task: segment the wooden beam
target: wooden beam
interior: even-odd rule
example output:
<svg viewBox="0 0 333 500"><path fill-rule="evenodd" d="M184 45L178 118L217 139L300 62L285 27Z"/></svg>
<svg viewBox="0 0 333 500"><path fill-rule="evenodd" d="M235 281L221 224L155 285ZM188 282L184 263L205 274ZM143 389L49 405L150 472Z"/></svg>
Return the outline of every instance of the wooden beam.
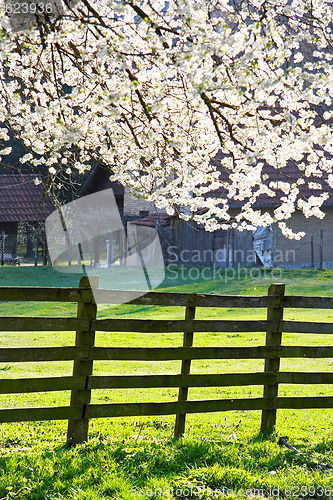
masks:
<svg viewBox="0 0 333 500"><path fill-rule="evenodd" d="M52 361L59 361L81 359L88 359L89 355L89 348L84 346L78 347L72 346L66 347L48 347L26 348L0 348L0 362L29 362Z"/></svg>
<svg viewBox="0 0 333 500"><path fill-rule="evenodd" d="M176 415L174 434L175 437L180 437L185 433L185 429L186 413ZM183 337L183 347L193 347L193 331L185 331ZM181 374L185 376L190 374L191 358L187 359L182 359ZM188 396L188 387L182 385L179 389L178 397L178 401L186 401ZM192 306L186 306L185 315L185 320L192 320L195 318L195 314L196 308Z"/></svg>
<svg viewBox="0 0 333 500"><path fill-rule="evenodd" d="M68 377L58 377L36 378L8 379L0 380L0 394L21 393L41 392L56 391L61 391L73 389L84 389L85 383L85 377L76 377L70 376Z"/></svg>
<svg viewBox="0 0 333 500"><path fill-rule="evenodd" d="M95 404L88 405L86 414L88 418L122 417L127 416L135 416L168 415L179 413L201 413L243 410L301 409L329 408L333 408L333 397L329 396L322 397L287 397L271 399L272 398L257 398L235 399L209 400L173 402L133 403Z"/></svg>
<svg viewBox="0 0 333 500"><path fill-rule="evenodd" d="M92 327L95 331L118 332L164 333L179 332L185 331L194 332L264 332L269 328L274 329L277 325L277 321L256 320L258 321L234 320L196 320L192 319L176 320L159 320L137 319L103 319L92 321Z"/></svg>
<svg viewBox="0 0 333 500"><path fill-rule="evenodd" d="M67 288L35 287L0 287L0 301L30 301L34 302L38 301L55 302L77 302L82 301L89 302L93 302L93 295L90 289Z"/></svg>
<svg viewBox="0 0 333 500"><path fill-rule="evenodd" d="M284 308L298 308L296 309L302 308L325 309L333 309L333 297L329 297L297 296L289 296L285 295L282 300L282 304Z"/></svg>
<svg viewBox="0 0 333 500"><path fill-rule="evenodd" d="M266 345L268 348L273 347L280 347L282 338L281 322L283 318L283 313L282 298L285 292L285 284L272 284L269 288L268 295L279 295L281 298L280 305L275 307L269 307L267 311L267 321L275 321L279 324L273 329L269 329L266 334ZM274 401L278 395L278 380L277 376L280 366L280 360L279 356L274 358L266 358L264 372L275 373L276 375L274 382L266 383L264 386L264 391L263 395L265 399L270 399L274 407ZM261 427L262 431L271 433L274 430L276 422L276 407L262 410Z"/></svg>
<svg viewBox="0 0 333 500"><path fill-rule="evenodd" d="M173 375L132 375L98 376L93 376L89 377L89 383L88 387L91 389L132 388L187 387L217 387L240 386L262 385L268 381L274 381L275 373L267 374L263 373L242 373L220 374L195 374L185 375L181 374ZM331 374L331 379L333 384L333 374Z"/></svg>
<svg viewBox="0 0 333 500"><path fill-rule="evenodd" d="M85 317L80 318L46 317L0 317L0 331L10 332L11 331L25 332L34 331L84 331L90 328L90 319Z"/></svg>
<svg viewBox="0 0 333 500"><path fill-rule="evenodd" d="M64 407L59 407L37 408L23 408L1 409L0 412L0 423L9 422L34 421L55 420L61 420L71 418L79 418L81 411L81 407L71 407L68 406Z"/></svg>
<svg viewBox="0 0 333 500"><path fill-rule="evenodd" d="M140 297L137 297L137 291L107 290L95 290L96 303L117 304L127 303L139 305L183 306L207 307L238 308L265 308L272 306L278 302L279 298L271 296L236 296L187 293L154 292L150 292Z"/></svg>
<svg viewBox="0 0 333 500"><path fill-rule="evenodd" d="M88 429L89 421L85 414L86 410L86 406L90 403L91 391L88 387L88 381L89 377L92 373L93 367L93 360L75 360L73 368L73 377L86 377L84 389L73 389L71 392L71 401L70 405L74 407L81 406L82 411L80 417L68 420L67 441L68 445L72 446L86 441L88 437ZM78 302L78 306L77 315L79 319L88 317L90 319L88 328L84 331L80 330L76 332L76 347L82 348L90 348L94 346L95 338L95 332L91 325L92 321L96 318L97 311L97 307L95 303ZM99 277L83 277L80 281L80 287L85 288L91 286L97 289Z"/></svg>

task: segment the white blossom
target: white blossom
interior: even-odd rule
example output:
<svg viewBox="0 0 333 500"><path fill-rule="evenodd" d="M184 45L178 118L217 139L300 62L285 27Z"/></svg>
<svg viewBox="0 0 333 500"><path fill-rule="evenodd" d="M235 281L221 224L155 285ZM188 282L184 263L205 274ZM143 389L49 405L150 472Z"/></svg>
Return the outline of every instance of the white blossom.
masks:
<svg viewBox="0 0 333 500"><path fill-rule="evenodd" d="M7 147L7 148L0 150L0 155L5 156L9 155L12 151L12 148L11 147Z"/></svg>
<svg viewBox="0 0 333 500"><path fill-rule="evenodd" d="M332 174L333 156L332 102L333 98L332 33L326 29L333 21L333 12L325 0L314 0L310 13L302 0L274 0L270 9L263 9L263 0L236 3L225 0L199 0L177 1L147 0L128 2L124 0L89 0L83 4L79 2L64 16L52 21L43 29L10 30L7 18L0 26L1 87L0 92L0 144L9 140L9 129L24 144L26 151L19 161L37 167L47 165L53 183L62 184L61 175L86 172L92 161L108 166L113 179L118 181L168 213L176 213L185 220L192 218L209 230L230 227L229 200L237 200L241 206L236 226L243 229L267 225L277 221L282 232L289 237L295 235L285 224L298 208L307 216L322 216L323 195L333 188ZM273 213L253 208L263 194L273 197L283 195ZM292 162L298 164L299 178L291 183L279 174ZM318 195L303 201L303 185L318 191ZM210 162L218 152L222 173ZM266 179L265 164L277 173ZM219 196L211 195L217 189Z"/></svg>

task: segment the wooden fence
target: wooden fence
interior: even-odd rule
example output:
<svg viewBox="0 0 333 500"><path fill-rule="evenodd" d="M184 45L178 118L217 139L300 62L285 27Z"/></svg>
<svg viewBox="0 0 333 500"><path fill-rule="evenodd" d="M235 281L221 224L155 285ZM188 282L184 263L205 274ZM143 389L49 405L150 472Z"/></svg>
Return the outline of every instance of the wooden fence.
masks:
<svg viewBox="0 0 333 500"><path fill-rule="evenodd" d="M312 347L306 346L281 346L282 332L295 333L333 334L333 323L320 323L283 320L283 308L308 308L333 309L333 297L301 297L284 295L285 288L283 284L274 284L270 286L267 296L230 296L177 293L152 292L131 300L132 292L126 292L126 300L134 304L185 307L185 320L119 319L96 319L97 307L87 278L82 278L79 288L32 288L0 287L0 301L34 301L77 302L78 306L77 318L41 317L0 317L0 331L76 331L76 344L69 347L44 347L0 348L0 363L70 360L74 361L73 376L59 377L0 380L0 394L71 390L70 406L58 407L0 409L0 422L34 421L68 419L68 444L75 444L87 440L89 419L99 417L139 416L176 414L175 436L184 434L186 413L216 412L232 410L262 410L261 430L273 431L276 421L276 410L281 409L318 408L333 408L333 397L278 397L278 384L333 384L333 373L283 372L279 371L281 358L333 358L333 346ZM151 333L184 332L183 346L160 348L132 347L95 347L95 331L110 332L134 332ZM153 375L93 376L93 360L122 360L153 361L182 360L180 374ZM178 401L171 402L91 404L91 390L117 388L151 388L174 387L179 388ZM255 347L224 347L221 334L221 347L193 347L193 332L266 332L266 345ZM191 359L265 359L264 372L248 373L190 374ZM254 398L188 401L188 387L244 386L263 385L263 398ZM213 308L267 308L267 319L255 321L213 320L195 320L196 307ZM98 289L95 293L98 303L105 301L116 305L125 292L106 292Z"/></svg>

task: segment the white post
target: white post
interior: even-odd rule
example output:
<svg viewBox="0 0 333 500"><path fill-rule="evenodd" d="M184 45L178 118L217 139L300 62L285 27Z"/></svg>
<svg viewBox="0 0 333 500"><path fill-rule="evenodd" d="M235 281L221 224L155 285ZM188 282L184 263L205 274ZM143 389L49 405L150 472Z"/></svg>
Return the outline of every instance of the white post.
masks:
<svg viewBox="0 0 333 500"><path fill-rule="evenodd" d="M107 267L110 267L111 263L111 259L110 244L110 240L106 240L106 245L107 261Z"/></svg>
<svg viewBox="0 0 333 500"><path fill-rule="evenodd" d="M71 236L71 232L69 229L68 234L68 266L71 266L72 264L72 244L71 240L72 240Z"/></svg>

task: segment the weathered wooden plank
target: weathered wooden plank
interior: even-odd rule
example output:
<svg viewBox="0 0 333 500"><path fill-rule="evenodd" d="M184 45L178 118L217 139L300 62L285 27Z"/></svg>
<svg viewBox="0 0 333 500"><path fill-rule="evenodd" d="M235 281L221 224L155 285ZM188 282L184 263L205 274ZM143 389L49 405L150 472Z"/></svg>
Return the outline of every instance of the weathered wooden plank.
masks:
<svg viewBox="0 0 333 500"><path fill-rule="evenodd" d="M279 295L280 299L280 302L278 306L270 307L267 310L267 320L270 321L272 320L277 322L277 326L272 329L268 328L266 335L266 346L269 347L273 346L276 347L281 345L282 335L281 323L283 318L283 314L282 299L285 292L285 284L273 284L269 286L268 295ZM262 411L261 426L261 431L271 432L274 430L276 422L276 409L266 409ZM277 397L278 393L278 381L276 375L274 383L265 383L263 394L264 398L271 398L272 402ZM279 356L274 358L266 358L264 370L266 372L272 372L276 374L279 372L280 362Z"/></svg>
<svg viewBox="0 0 333 500"><path fill-rule="evenodd" d="M333 357L333 346L323 347L293 346L270 347L264 346L258 347L187 347L165 348L115 348L95 347L91 349L90 353L91 359L100 360L125 360L148 361L160 361L190 359L260 359L281 357L292 358L300 358L304 357L315 358L329 358Z"/></svg>
<svg viewBox="0 0 333 500"><path fill-rule="evenodd" d="M135 388L181 387L218 387L262 385L274 381L274 373L246 373L242 374L234 373L230 374L166 375L118 376L89 376L87 389ZM86 378L78 376L62 377L12 379L0 380L0 394L60 391L74 389L84 389ZM280 372L277 377L279 383L288 384L333 384L333 373L327 372L314 373L310 372Z"/></svg>
<svg viewBox="0 0 333 500"><path fill-rule="evenodd" d="M326 309L333 309L333 297L323 297L301 296L290 296L286 295L283 299L283 307L288 308L305 308Z"/></svg>
<svg viewBox="0 0 333 500"><path fill-rule="evenodd" d="M91 404L87 407L86 414L88 418L129 416L160 415L167 415L181 413L200 413L224 411L235 410L260 410L267 405L263 398L257 399L237 399L190 401L174 402L133 403L95 404Z"/></svg>
<svg viewBox="0 0 333 500"><path fill-rule="evenodd" d="M33 421L56 420L61 420L71 418L79 418L82 412L82 408L78 407L77 408L73 407L66 406L62 407L53 407L31 408L23 408L1 409L0 412L0 423L9 422Z"/></svg>
<svg viewBox="0 0 333 500"><path fill-rule="evenodd" d="M159 320L137 319L103 319L92 321L92 329L96 331L121 332L159 333L166 333L187 331L196 332L263 332L270 328L275 328L278 322L268 322L265 320L249 321L243 320L239 321L229 320L193 320L189 319L179 320Z"/></svg>
<svg viewBox="0 0 333 500"><path fill-rule="evenodd" d="M0 316L0 331L80 331L89 329L90 323L89 318L73 318L51 317L6 317Z"/></svg>
<svg viewBox="0 0 333 500"><path fill-rule="evenodd" d="M0 380L0 394L21 393L41 392L56 391L60 391L74 389L84 389L86 377L70 377L65 377L32 378L10 379Z"/></svg>
<svg viewBox="0 0 333 500"><path fill-rule="evenodd" d="M116 360L161 361L189 359L261 359L278 357L295 358L309 357L310 358L329 358L333 357L333 346L318 347L300 346L292 346L270 347L263 346L257 347L187 347L165 348L131 348L95 347L83 346L79 347L72 346L68 347L48 347L26 348L0 348L0 362L26 362L73 360Z"/></svg>
<svg viewBox="0 0 333 500"><path fill-rule="evenodd" d="M333 397L328 397L312 397L306 398L302 397L268 398L257 398L235 399L188 401L176 402L133 403L95 404L88 405L86 412L87 418L94 418L155 415L167 415L179 413L196 413L217 412L241 410L289 409L333 408Z"/></svg>
<svg viewBox="0 0 333 500"><path fill-rule="evenodd" d="M63 302L77 302L83 300L86 302L93 302L93 295L89 289L67 288L36 287L0 287L0 301L33 301L31 302L40 301Z"/></svg>
<svg viewBox="0 0 333 500"><path fill-rule="evenodd" d="M197 347L139 348L131 348L123 347L119 348L97 347L92 348L90 356L96 360L126 360L149 361L164 361L171 360L194 359L263 359L269 353L272 357L278 355L278 349L270 348L268 352L267 347L260 347Z"/></svg>
<svg viewBox="0 0 333 500"><path fill-rule="evenodd" d="M279 300L278 297L258 296L232 296L188 293L150 292L140 297L136 297L138 291L105 290L95 290L94 294L97 303L102 303L117 304L128 303L140 305L184 306L208 307L237 308L265 308L273 305Z"/></svg>
<svg viewBox="0 0 333 500"><path fill-rule="evenodd" d="M283 332L290 333L297 333L318 334L333 334L333 323L308 322L294 321L281 321L281 328Z"/></svg>
<svg viewBox="0 0 333 500"><path fill-rule="evenodd" d="M262 385L265 383L273 382L273 374L257 373L232 373L230 374L198 374L184 375L180 374L174 375L158 375L98 376L89 376L88 389L132 388L185 387L214 387Z"/></svg>
<svg viewBox="0 0 333 500"><path fill-rule="evenodd" d="M71 446L86 441L88 437L88 430L89 422L85 415L85 409L91 398L91 390L87 388L88 382L88 377L92 374L93 368L93 361L90 357L89 359L75 359L73 367L73 376L85 377L86 380L83 389L73 389L71 392L71 406L76 407L80 405L82 409L82 414L80 419L69 419L68 423L67 438L67 444ZM90 318L89 327L84 331L77 331L75 345L79 348L89 348L94 345L95 339L95 333L94 328L90 329L90 325L92 320L96 319L97 311L97 307L96 303L92 303L78 302L77 315L80 319L86 317ZM91 286L97 289L99 281L98 277L89 278L85 276L80 281L80 288Z"/></svg>
<svg viewBox="0 0 333 500"><path fill-rule="evenodd" d="M195 401L150 403L129 403L94 405L87 405L85 417L88 419L93 418L129 416L160 415L176 414L177 412L194 413L199 413L242 410L261 410L269 408L284 409L300 409L333 408L333 397L327 396L322 397L294 397L276 398L273 405L271 399L257 398ZM77 407L22 408L4 409L0 409L0 423L9 422L55 420L70 419L80 419L82 412L82 407Z"/></svg>
<svg viewBox="0 0 333 500"><path fill-rule="evenodd" d="M277 377L279 383L288 384L301 384L299 385L308 384L333 384L333 373L329 372L280 372Z"/></svg>
<svg viewBox="0 0 333 500"><path fill-rule="evenodd" d="M185 431L186 414L177 414L175 421L174 436L179 437L183 435ZM194 331L185 331L183 337L183 347L193 347L193 341ZM195 317L196 308L192 306L186 306L185 315L185 320L193 320ZM182 360L181 373L183 375L189 375L191 363L191 359ZM188 387L184 386L180 386L178 394L178 401L183 401L187 400L188 394Z"/></svg>
<svg viewBox="0 0 333 500"><path fill-rule="evenodd" d="M261 308L274 307L278 300L278 296L232 296L186 293L154 292L150 292L140 297L136 297L138 291L106 290L96 290L95 295L99 303L103 303L118 304L125 302L141 305L152 305L179 306L194 305L198 307L208 307ZM48 287L0 287L0 301L40 301L63 302L76 302L83 301L87 303L94 301L94 297L89 288L74 288L60 287L56 288ZM333 309L333 297L290 296L286 295L283 300L283 308L300 308Z"/></svg>
<svg viewBox="0 0 333 500"><path fill-rule="evenodd" d="M89 347L79 347L72 346L68 347L48 347L26 348L0 348L0 362L21 362L56 361L80 359L88 359L89 353Z"/></svg>
<svg viewBox="0 0 333 500"><path fill-rule="evenodd" d="M308 346L281 346L279 352L279 357L290 358L303 358L301 357L310 358L329 358L333 357L333 346L316 347Z"/></svg>
<svg viewBox="0 0 333 500"><path fill-rule="evenodd" d="M275 400L275 404L277 409L316 409L333 408L333 397L329 396L321 396L319 397L280 397Z"/></svg>

